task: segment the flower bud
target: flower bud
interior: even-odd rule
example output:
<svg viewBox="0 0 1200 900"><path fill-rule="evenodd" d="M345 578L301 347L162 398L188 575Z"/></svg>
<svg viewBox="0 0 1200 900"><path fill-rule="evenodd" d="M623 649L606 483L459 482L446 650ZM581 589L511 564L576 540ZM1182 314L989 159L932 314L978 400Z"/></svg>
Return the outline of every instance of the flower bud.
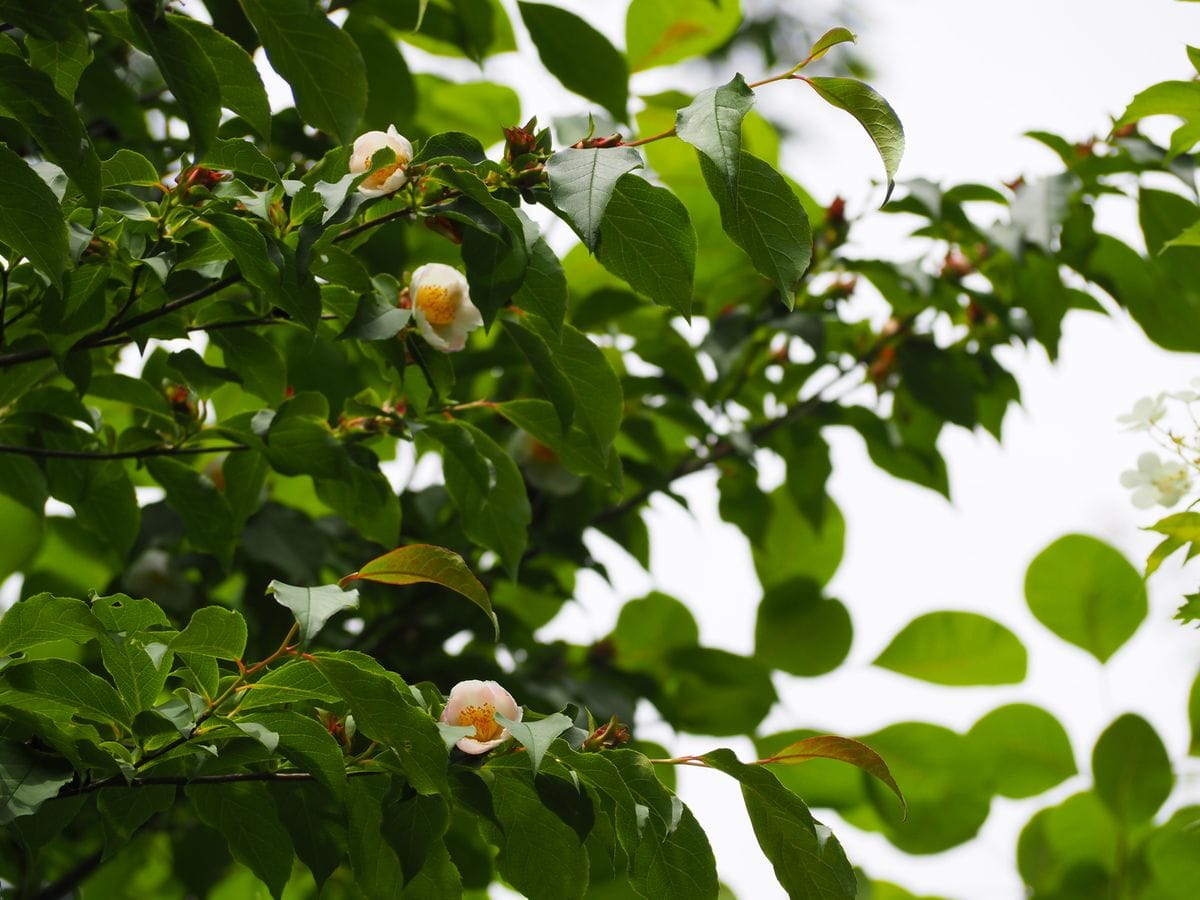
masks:
<svg viewBox="0 0 1200 900"><path fill-rule="evenodd" d="M510 732L495 721L495 715L499 713L511 721L521 721L523 712L509 693L495 681L466 680L458 683L452 689L440 719L445 724L460 726L473 726L475 730L473 735L461 738L455 746L466 753L476 755L486 753L509 738Z"/></svg>
<svg viewBox="0 0 1200 900"><path fill-rule="evenodd" d="M468 283L462 274L450 266L439 263L429 263L418 268L412 275L409 290L416 322L421 334L430 345L443 352L456 352L464 348L468 333L483 324L482 315L470 300Z"/></svg>
<svg viewBox="0 0 1200 900"><path fill-rule="evenodd" d="M377 197L391 194L406 184L408 179L406 169L413 155L413 148L410 142L397 132L394 125L390 125L387 131L368 131L354 141L349 167L352 174L370 173L358 186L358 191L369 197ZM371 172L372 157L378 151L385 148L392 149L395 158L394 162Z"/></svg>

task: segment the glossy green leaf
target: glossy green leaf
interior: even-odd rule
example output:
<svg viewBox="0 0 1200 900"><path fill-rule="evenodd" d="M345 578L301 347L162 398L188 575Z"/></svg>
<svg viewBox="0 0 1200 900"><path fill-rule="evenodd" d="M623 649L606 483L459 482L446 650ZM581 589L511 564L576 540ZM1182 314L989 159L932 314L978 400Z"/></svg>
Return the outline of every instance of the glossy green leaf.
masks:
<svg viewBox="0 0 1200 900"><path fill-rule="evenodd" d="M34 752L21 744L0 740L0 825L7 826L16 819L35 814L46 801L56 796L59 790L72 779L74 773L57 759Z"/></svg>
<svg viewBox="0 0 1200 900"><path fill-rule="evenodd" d="M152 635L143 637L130 635L106 634L98 640L104 666L112 678L121 698L130 711L135 714L154 706L164 686L171 667L172 657L163 641L155 641Z"/></svg>
<svg viewBox="0 0 1200 900"><path fill-rule="evenodd" d="M736 198L741 162L741 137L742 121L754 106L754 94L739 73L727 84L701 91L690 105L678 111L676 119L676 131L679 138L690 144L707 157L723 175L729 195Z"/></svg>
<svg viewBox="0 0 1200 900"><path fill-rule="evenodd" d="M994 620L975 613L944 611L921 615L904 627L874 661L875 665L918 679L952 686L1020 683L1025 678L1027 663L1026 650L1013 632Z"/></svg>
<svg viewBox="0 0 1200 900"><path fill-rule="evenodd" d="M207 785L192 784L186 788L187 798L201 820L223 835L233 857L252 871L268 888L273 898L280 900L292 870L293 854L290 836L278 816L266 784L252 782L237 782L229 784Z"/></svg>
<svg viewBox="0 0 1200 900"><path fill-rule="evenodd" d="M543 759L550 746L563 732L572 727L573 723L569 717L561 713L556 713L541 719L525 721L511 720L497 713L496 721L509 730L513 738L526 749L534 777L538 774Z"/></svg>
<svg viewBox="0 0 1200 900"><path fill-rule="evenodd" d="M87 23L82 5L75 0L5 0L0 0L0 20L16 25L32 34L45 39L67 39L75 32L86 31Z"/></svg>
<svg viewBox="0 0 1200 900"><path fill-rule="evenodd" d="M801 739L771 753L768 759L770 763L787 766L800 764L815 759L825 759L841 761L856 767L876 778L888 787L906 809L907 805L903 794L882 757L868 746L860 741L834 735L819 735Z"/></svg>
<svg viewBox="0 0 1200 900"><path fill-rule="evenodd" d="M314 717L293 712L258 712L240 716L235 721L239 728L248 724L262 727L277 736L279 753L297 768L311 774L337 797L344 796L346 783L345 764L342 748L324 725Z"/></svg>
<svg viewBox="0 0 1200 900"><path fill-rule="evenodd" d="M101 161L101 172L102 186L106 189L112 187L128 185L153 186L159 182L159 176L153 164L143 155L127 148L119 148L109 159Z"/></svg>
<svg viewBox="0 0 1200 900"><path fill-rule="evenodd" d="M284 396L287 386L287 373L285 363L279 351L269 339L249 329L223 329L211 333L212 344L220 348L225 366L238 374L245 389L268 404L278 403Z"/></svg>
<svg viewBox="0 0 1200 900"><path fill-rule="evenodd" d="M278 303L281 286L281 272L269 259L265 237L249 219L223 214L212 213L206 217L213 227L212 235L236 261L243 276L247 282L261 291L268 300Z"/></svg>
<svg viewBox="0 0 1200 900"><path fill-rule="evenodd" d="M851 114L865 129L876 147L884 164L887 181L887 192L884 203L890 198L895 183L894 179L904 152L905 138L900 120L888 102L870 86L854 79L837 77L814 76L806 80L826 102Z"/></svg>
<svg viewBox="0 0 1200 900"><path fill-rule="evenodd" d="M105 629L111 632L126 633L149 631L158 627L170 628L171 624L162 609L151 600L142 598L136 599L124 594L116 594L102 597L94 597L92 601L92 612Z"/></svg>
<svg viewBox="0 0 1200 900"><path fill-rule="evenodd" d="M1019 703L1000 707L983 716L968 732L968 739L975 743L980 754L992 760L996 792L1003 796L1019 799L1037 795L1057 785L1077 772L1074 756L1068 735L1057 719L1041 708L1027 704Z"/></svg>
<svg viewBox="0 0 1200 900"><path fill-rule="evenodd" d="M198 152L196 162L217 169L224 169L272 183L279 182L279 174L273 163L251 142L238 139L224 140L217 139L209 146Z"/></svg>
<svg viewBox="0 0 1200 900"><path fill-rule="evenodd" d="M528 252L527 264L523 282L512 298L512 305L524 311L538 315L549 323L555 334L560 334L563 320L566 312L568 292L567 282L558 256L540 234L536 224L521 212L520 217L525 230L524 237Z"/></svg>
<svg viewBox="0 0 1200 900"><path fill-rule="evenodd" d="M719 48L734 34L742 20L740 0L633 0L628 9L626 19L626 44L631 70L635 72L654 67L668 65L695 56L701 56Z"/></svg>
<svg viewBox="0 0 1200 900"><path fill-rule="evenodd" d="M169 646L172 651L232 660L240 659L245 651L247 632L245 619L236 611L215 606L197 609L192 615L187 626L172 639Z"/></svg>
<svg viewBox="0 0 1200 900"><path fill-rule="evenodd" d="M301 642L307 645L324 626L333 615L348 609L355 609L358 605L358 590L346 590L335 584L312 587L298 587L274 580L267 585L266 593L273 596L278 603L291 611L297 622Z"/></svg>
<svg viewBox="0 0 1200 900"><path fill-rule="evenodd" d="M411 544L388 552L366 563L356 572L342 579L343 584L352 580L363 580L400 586L421 583L437 584L456 592L481 608L488 616L498 634L498 623L487 591L459 554L445 548L427 544Z"/></svg>
<svg viewBox="0 0 1200 900"><path fill-rule="evenodd" d="M613 454L605 454L590 435L586 434L578 425L573 425L568 435L563 435L561 418L549 401L529 399L508 401L498 406L498 412L537 441L553 450L559 457L564 467L578 475L595 478L605 483L620 483L620 468L613 472L612 463L620 464Z"/></svg>
<svg viewBox="0 0 1200 900"><path fill-rule="evenodd" d="M793 897L820 900L851 899L857 896L856 878L843 849L830 830L815 820L802 800L783 787L772 773L761 767L743 765L730 750L715 750L702 757L708 765L740 781L744 801L760 846L772 864L779 883Z"/></svg>
<svg viewBox="0 0 1200 900"><path fill-rule="evenodd" d="M556 211L574 228L587 248L594 252L600 239L602 221L618 180L627 173L643 166L642 158L635 149L624 147L597 149L572 149L562 150L550 157L545 166Z"/></svg>
<svg viewBox="0 0 1200 900"><path fill-rule="evenodd" d="M390 786L388 778L375 776L349 779L347 808L347 839L350 863L353 869L355 886L369 899L402 897L400 890L404 877L399 858L388 841L382 840L382 830L384 826L383 799Z"/></svg>
<svg viewBox="0 0 1200 900"><path fill-rule="evenodd" d="M25 257L56 286L61 286L63 273L68 263L67 228L56 198L51 190L23 159L5 146L0 146L0 178L6 189L0 193L0 239L19 255Z"/></svg>
<svg viewBox="0 0 1200 900"><path fill-rule="evenodd" d="M765 591L757 611L755 631L755 657L762 663L790 674L811 677L835 670L849 653L853 635L853 628L849 613L840 601L823 597L819 585L807 578L797 578L773 584Z"/></svg>
<svg viewBox="0 0 1200 900"><path fill-rule="evenodd" d="M545 395L554 406L559 419L560 431L566 433L570 428L574 417L576 404L575 391L570 381L556 360L550 344L557 345L561 338L561 324L557 335L548 334L544 337L521 316L515 319L508 319L505 323L505 333L515 344L528 361L534 376Z"/></svg>
<svg viewBox="0 0 1200 900"><path fill-rule="evenodd" d="M218 86L221 105L240 115L261 138L268 139L271 132L271 111L265 87L251 56L237 42L211 26L187 16L168 16L173 25L188 33L212 63Z"/></svg>
<svg viewBox="0 0 1200 900"><path fill-rule="evenodd" d="M1116 719L1098 739L1093 751L1092 766L1096 792L1112 812L1120 819L1130 824L1136 824L1151 818L1159 809L1170 793L1175 781L1170 760L1159 736L1146 720L1134 714L1125 714Z"/></svg>
<svg viewBox="0 0 1200 900"><path fill-rule="evenodd" d="M68 705L80 716L98 722L123 723L128 721L129 713L116 691L109 682L90 672L78 663L63 659L34 659L0 669L0 695L5 703L39 711L41 703ZM5 695L3 687L10 687L26 695L26 698Z"/></svg>
<svg viewBox="0 0 1200 900"><path fill-rule="evenodd" d="M103 631L101 624L85 603L77 599L56 597L48 593L41 593L14 604L0 618L0 657L10 655L44 643L66 640L82 643L93 639Z"/></svg>
<svg viewBox="0 0 1200 900"><path fill-rule="evenodd" d="M722 227L731 239L746 253L756 270L776 286L785 305L790 309L795 301L795 293L812 257L812 236L807 217L799 200L784 177L768 164L743 150L740 156L735 194L730 195L725 175L706 156L700 155L701 170L708 188L720 207Z"/></svg>
<svg viewBox="0 0 1200 900"><path fill-rule="evenodd" d="M180 23L181 17L158 14L157 8L142 4L131 7L129 22L144 49L153 57L169 89L180 105L189 125L191 141L200 149L207 147L216 137L220 118L221 96L214 60L207 49L194 36L193 31Z"/></svg>
<svg viewBox="0 0 1200 900"><path fill-rule="evenodd" d="M67 99L74 99L80 79L93 58L87 33L71 29L65 38L59 39L41 38L33 34L27 34L24 41L30 64L35 68L47 73L51 78L58 92Z"/></svg>
<svg viewBox="0 0 1200 900"><path fill-rule="evenodd" d="M595 250L597 259L610 271L623 279L638 292L689 319L691 315L697 239L686 208L668 189L654 186L631 172L618 180L601 222L599 243Z"/></svg>
<svg viewBox="0 0 1200 900"><path fill-rule="evenodd" d="M311 661L297 659L269 671L244 691L240 708L243 712L276 704L313 702L327 706L337 702L341 696L321 671Z"/></svg>
<svg viewBox="0 0 1200 900"><path fill-rule="evenodd" d="M626 120L628 99L628 67L622 54L599 32L578 16L549 4L520 1L518 5L522 18L544 66L563 86L601 105L619 122Z"/></svg>
<svg viewBox="0 0 1200 900"><path fill-rule="evenodd" d="M813 45L807 58L806 63L814 62L824 56L832 47L845 43L852 43L856 41L856 35L847 28L838 26L831 29L821 36Z"/></svg>
<svg viewBox="0 0 1200 900"><path fill-rule="evenodd" d="M330 22L321 10L304 0L243 0L242 7L261 39L271 65L291 86L299 114L306 122L348 144L354 137L366 105L367 84L364 63L354 40Z"/></svg>
<svg viewBox="0 0 1200 900"><path fill-rule="evenodd" d="M1031 562L1025 577L1026 601L1035 617L1059 637L1086 650L1102 662L1106 661L1133 635L1148 610L1145 585L1135 568L1116 550L1104 542L1085 535L1068 535L1052 543Z"/></svg>

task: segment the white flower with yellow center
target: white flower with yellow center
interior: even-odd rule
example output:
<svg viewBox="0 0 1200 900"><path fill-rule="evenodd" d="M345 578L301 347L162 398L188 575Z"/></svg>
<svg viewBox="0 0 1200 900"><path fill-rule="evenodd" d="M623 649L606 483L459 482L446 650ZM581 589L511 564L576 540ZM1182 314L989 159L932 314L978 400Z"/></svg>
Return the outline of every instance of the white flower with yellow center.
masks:
<svg viewBox="0 0 1200 900"><path fill-rule="evenodd" d="M1191 477L1186 467L1178 461L1162 461L1154 452L1146 452L1139 456L1136 469L1123 472L1120 477L1121 485L1133 490L1132 501L1138 509L1147 509L1157 504L1168 508L1178 502L1191 489Z"/></svg>
<svg viewBox="0 0 1200 900"><path fill-rule="evenodd" d="M397 132L394 125L390 125L387 131L369 131L359 136L354 142L349 165L352 174L370 173L358 186L358 191L369 197L377 197L391 194L406 184L408 179L406 169L413 156L412 144ZM390 148L394 154L394 161L371 172L372 159L375 153L384 148Z"/></svg>
<svg viewBox="0 0 1200 900"><path fill-rule="evenodd" d="M474 733L457 741L455 746L464 752L475 755L486 753L509 738L510 732L494 720L497 713L514 722L521 721L523 712L509 693L495 681L466 680L458 683L452 689L440 719L443 723L454 726L474 727Z"/></svg>
<svg viewBox="0 0 1200 900"><path fill-rule="evenodd" d="M1128 426L1127 430L1131 431L1150 430L1166 413L1166 408L1163 402L1164 395L1160 394L1156 397L1143 397L1136 402L1131 412L1117 417L1117 421Z"/></svg>
<svg viewBox="0 0 1200 900"><path fill-rule="evenodd" d="M470 300L468 283L463 275L451 266L439 263L428 263L415 270L410 281L410 293L414 316L421 334L433 347L443 352L457 352L465 346L468 333L483 325L482 315Z"/></svg>

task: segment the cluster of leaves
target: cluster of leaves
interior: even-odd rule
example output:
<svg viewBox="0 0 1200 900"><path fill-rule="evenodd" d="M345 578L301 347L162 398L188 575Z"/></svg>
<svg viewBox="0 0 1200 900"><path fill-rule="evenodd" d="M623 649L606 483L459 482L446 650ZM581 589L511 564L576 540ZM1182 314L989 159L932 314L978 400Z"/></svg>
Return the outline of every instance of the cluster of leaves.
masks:
<svg viewBox="0 0 1200 900"><path fill-rule="evenodd" d="M208 0L212 26L148 2L91 6L72 0L0 0L0 517L0 575L23 574L21 610L37 597L109 595L81 609L101 622L4 668L5 698L28 692L43 664L79 675L110 718L76 720L68 702L41 713L3 701L7 740L61 760L39 798L112 778L112 786L51 801L12 824L31 881L77 872L80 844L57 838L56 809L84 835L101 815L114 850L142 823L141 846L189 848L141 877L206 886L228 871L212 824L239 848L248 812L290 802L333 803L317 775L288 754L283 735L316 723L314 707L355 718L360 743L329 741L344 773L374 738L389 774L345 780L367 818L330 818L334 838L291 831L314 818L280 806L277 854L243 862L276 891L291 848L317 873L334 871L348 846L354 879L444 897L452 867L469 890L494 876L488 843L500 847L499 874L535 896L569 896L610 879L656 897L714 895L717 886L702 833L631 749L586 755L561 744L535 777L519 755L446 770L445 743L415 775L391 716L408 715L433 755L439 683L499 677L535 709L584 708L625 721L648 699L676 729L717 736L754 734L774 703L773 671L807 678L839 667L854 637L848 606L823 592L842 556L844 521L824 489L832 467L824 429L853 428L882 470L949 495L938 439L947 424L998 433L1018 387L994 352L1015 342L1038 342L1054 354L1068 309L1101 309L1064 269L1111 293L1163 347L1194 350L1192 269L1161 250L1189 198L1142 190L1150 257L1092 228L1092 204L1122 176L1189 172L1190 162L1131 132L1080 147L1043 135L1064 156L1064 175L1007 189L913 183L887 209L913 215L930 251L902 264L845 253L854 225L840 200L825 208L779 170L779 133L753 109L756 89L806 91L854 115L881 152L890 192L904 137L886 101L854 79L806 73L851 34L835 28L789 71L751 83L739 75L705 91L642 96L631 114L630 73L719 51L742 20L737 0L633 0L623 53L583 20L549 4L518 4L545 69L623 130L601 136L577 119L526 125L511 87L409 72L403 47L478 60L517 47L505 9L495 0L355 1L339 27L311 0ZM580 570L602 571L584 537L599 529L649 567L645 502L708 466L719 471L720 514L748 536L762 586L753 656L703 646L687 604L657 593L626 604L612 634L588 647L535 639L573 594ZM287 611L263 599L272 581L321 586L395 545L436 545L471 561L495 621L422 582L401 594L363 583L356 616L337 615L309 655L361 681L267 714L286 717L247 733L218 701L289 626ZM794 896L853 897L854 881L834 841L764 775L720 753L703 758L773 804L754 826ZM488 328L453 358L424 343L400 302L406 273L431 260L463 268ZM1024 676L1024 652L998 624L955 615L913 624L880 663L920 673L911 648L971 637L989 653L944 664L943 683L1010 682ZM417 143L407 185L391 198L366 199L348 168L350 139L393 124ZM194 757L192 740L150 761L168 778L302 772L306 784L193 784L185 809L171 784L117 790L146 756L185 736L155 708L165 704L221 752ZM902 823L890 798L868 794L884 833L902 848L940 847L975 834L993 789L967 790L967 824L947 838L926 815ZM245 645L215 657L177 647L168 623L202 614L245 624ZM916 784L959 771L960 746L914 741ZM96 612L119 593L144 598L167 616L131 629ZM260 48L293 91L295 106L273 113L250 54ZM535 222L563 218L582 242L559 257ZM763 455L786 461L786 481L771 491L758 483ZM98 894L134 876L114 860L91 877ZM575 867L571 888L541 895L531 882ZM396 473L429 460L441 476L397 485ZM82 756L68 727L97 733L97 755ZM602 763L609 754L630 761L620 788ZM536 847L512 824L518 815L539 822ZM953 773L924 794L963 794ZM411 857L411 834L446 834ZM133 804L132 819L104 817L109 802ZM300 657L269 671L312 671L318 664ZM996 730L1019 731L1029 716L1019 713ZM867 320L853 310L862 301L883 306ZM46 514L48 498L73 514ZM863 384L871 402L847 400ZM903 739L884 748L904 760Z"/></svg>

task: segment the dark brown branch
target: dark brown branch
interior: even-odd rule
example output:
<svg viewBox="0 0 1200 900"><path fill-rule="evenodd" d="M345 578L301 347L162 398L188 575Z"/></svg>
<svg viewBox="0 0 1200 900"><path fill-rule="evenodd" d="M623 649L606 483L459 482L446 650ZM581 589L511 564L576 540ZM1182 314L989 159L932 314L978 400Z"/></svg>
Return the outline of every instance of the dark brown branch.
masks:
<svg viewBox="0 0 1200 900"><path fill-rule="evenodd" d="M107 779L73 788L65 788L58 793L59 798L91 793L97 790L111 788L132 788L159 785L187 786L201 784L221 784L241 782L300 782L316 780L309 772L290 771L235 773L194 777L180 776L158 776L140 777L127 782L122 779ZM364 770L346 772L347 777L365 776L385 774L384 770Z"/></svg>
<svg viewBox="0 0 1200 900"><path fill-rule="evenodd" d="M122 306L111 318L104 328L104 332L110 332L114 330L124 316L136 301L138 295L137 288L145 265L135 265L131 278L130 289L126 301Z"/></svg>
<svg viewBox="0 0 1200 900"><path fill-rule="evenodd" d="M32 895L33 900L60 900L73 895L76 888L99 868L104 860L103 851L97 851L83 859L58 880L46 886Z"/></svg>
<svg viewBox="0 0 1200 900"><path fill-rule="evenodd" d="M167 456L186 456L249 450L248 446L240 444L227 444L198 447L154 447L125 451L82 451L21 446L0 444L0 454L10 454L23 455L36 458L50 458L92 460L111 460L134 459Z"/></svg>

